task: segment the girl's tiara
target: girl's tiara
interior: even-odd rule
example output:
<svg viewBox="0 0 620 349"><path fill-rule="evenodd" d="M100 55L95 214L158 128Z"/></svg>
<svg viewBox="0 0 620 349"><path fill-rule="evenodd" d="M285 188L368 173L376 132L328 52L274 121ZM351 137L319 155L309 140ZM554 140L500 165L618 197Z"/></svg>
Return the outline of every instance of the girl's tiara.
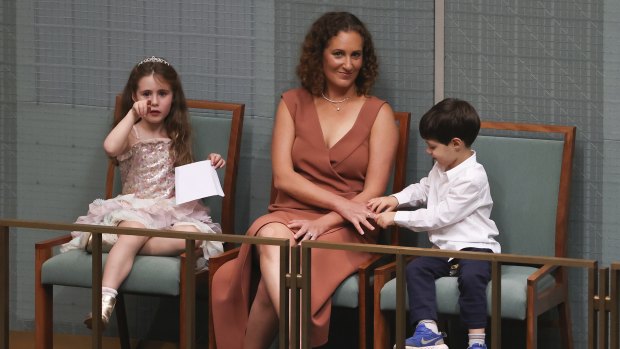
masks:
<svg viewBox="0 0 620 349"><path fill-rule="evenodd" d="M137 66L139 66L145 63L151 62L152 63L161 63L170 66L170 64L165 60L161 58L153 56L144 59L137 64Z"/></svg>

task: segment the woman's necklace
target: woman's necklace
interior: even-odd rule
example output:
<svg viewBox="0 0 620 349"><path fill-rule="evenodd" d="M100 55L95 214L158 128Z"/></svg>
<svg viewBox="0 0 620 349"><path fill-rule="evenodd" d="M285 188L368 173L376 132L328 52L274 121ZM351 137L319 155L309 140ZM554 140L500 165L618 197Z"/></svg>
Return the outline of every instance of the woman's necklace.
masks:
<svg viewBox="0 0 620 349"><path fill-rule="evenodd" d="M321 94L322 98L329 102L336 110L336 111L340 111L340 105L350 99L352 97L346 97L341 100L333 100L325 96L324 92L322 90Z"/></svg>

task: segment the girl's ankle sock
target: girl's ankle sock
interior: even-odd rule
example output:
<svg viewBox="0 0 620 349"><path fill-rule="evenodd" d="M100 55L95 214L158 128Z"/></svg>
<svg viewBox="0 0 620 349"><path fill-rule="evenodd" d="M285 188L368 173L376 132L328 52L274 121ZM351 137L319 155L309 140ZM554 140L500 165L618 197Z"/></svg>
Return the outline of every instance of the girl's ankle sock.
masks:
<svg viewBox="0 0 620 349"><path fill-rule="evenodd" d="M114 297L115 299L118 293L117 290L116 290L112 288L106 287L102 287L102 295L108 295Z"/></svg>

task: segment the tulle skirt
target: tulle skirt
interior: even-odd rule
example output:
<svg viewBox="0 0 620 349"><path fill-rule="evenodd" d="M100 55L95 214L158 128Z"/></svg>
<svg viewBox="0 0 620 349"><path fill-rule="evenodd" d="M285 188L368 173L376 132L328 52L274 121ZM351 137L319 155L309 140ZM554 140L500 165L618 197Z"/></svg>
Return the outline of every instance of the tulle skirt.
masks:
<svg viewBox="0 0 620 349"><path fill-rule="evenodd" d="M174 198L166 199L146 199L138 198L133 194L125 194L106 200L98 199L91 203L87 215L79 217L75 223L82 224L116 226L123 221L133 221L138 222L150 229L169 229L176 225L190 225L204 233L222 233L219 224L212 222L207 208L198 200L177 205ZM91 234L87 232L75 231L71 233L73 240L61 246L61 253L73 249L85 249ZM223 252L222 242L201 241L201 246L203 250L205 259ZM117 234L102 234L104 250L109 250L118 239Z"/></svg>

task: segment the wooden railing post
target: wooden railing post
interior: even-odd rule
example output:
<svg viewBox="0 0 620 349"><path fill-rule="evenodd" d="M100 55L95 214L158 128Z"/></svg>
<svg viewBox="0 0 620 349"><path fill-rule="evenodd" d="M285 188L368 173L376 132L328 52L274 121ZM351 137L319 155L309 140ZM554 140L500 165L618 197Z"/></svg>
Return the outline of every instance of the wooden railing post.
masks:
<svg viewBox="0 0 620 349"><path fill-rule="evenodd" d="M596 336L597 332L596 317L596 301L595 297L597 293L596 288L597 288L598 278L597 268L592 268L588 270L588 303L587 317L588 329L587 333L588 337L588 349L595 349L596 345Z"/></svg>
<svg viewBox="0 0 620 349"><path fill-rule="evenodd" d="M501 346L501 273L501 264L497 261L493 261L492 264L491 276L492 288L492 295L491 336L491 348L500 348Z"/></svg>
<svg viewBox="0 0 620 349"><path fill-rule="evenodd" d="M608 338L608 311L609 309L607 305L609 282L609 268L599 268L597 293L594 297L594 307L597 312L597 331L596 335L598 344L598 349L608 349Z"/></svg>
<svg viewBox="0 0 620 349"><path fill-rule="evenodd" d="M10 292L9 281L10 270L9 265L9 230L8 226L0 226L0 258L2 259L0 262L0 345L4 348L9 348L9 296Z"/></svg>
<svg viewBox="0 0 620 349"><path fill-rule="evenodd" d="M405 288L405 268L406 264L404 255L397 255L396 258L396 327L396 334L395 338L396 344L396 348L400 349L404 349L404 346L406 334L406 324Z"/></svg>
<svg viewBox="0 0 620 349"><path fill-rule="evenodd" d="M301 319L301 339L302 349L311 349L310 342L311 309L311 255L312 249L302 249L301 255L302 259L301 266L302 271L301 274L301 289L302 303L301 312L302 310Z"/></svg>
<svg viewBox="0 0 620 349"><path fill-rule="evenodd" d="M185 253L186 257L184 265L185 269L183 272L185 273L185 301L183 305L185 308L185 322L186 326L184 331L185 341L185 348L179 348L182 349L195 349L196 347L195 337L196 305L196 286L195 263L195 241L192 239L187 239L186 242Z"/></svg>
<svg viewBox="0 0 620 349"><path fill-rule="evenodd" d="M620 349L619 339L620 325L619 317L620 313L620 274L620 263L612 263L610 268L611 276L609 299L610 317L610 349Z"/></svg>
<svg viewBox="0 0 620 349"><path fill-rule="evenodd" d="M102 235L98 233L92 233L92 281L91 291L92 325L92 332L91 336L92 340L92 349L102 349L102 332L103 330L101 320L102 306L101 302L102 296Z"/></svg>
<svg viewBox="0 0 620 349"><path fill-rule="evenodd" d="M299 258L299 246L294 246L290 248L290 260L282 258L288 254L281 253L281 267L284 266L288 269L281 269L281 275L285 274L285 288L281 290L281 305L280 318L284 317L288 321L280 321L280 349L288 349L292 343L293 348L299 348L299 328L300 324L299 317L299 295L300 287ZM289 289L290 291L290 299L289 296Z"/></svg>

